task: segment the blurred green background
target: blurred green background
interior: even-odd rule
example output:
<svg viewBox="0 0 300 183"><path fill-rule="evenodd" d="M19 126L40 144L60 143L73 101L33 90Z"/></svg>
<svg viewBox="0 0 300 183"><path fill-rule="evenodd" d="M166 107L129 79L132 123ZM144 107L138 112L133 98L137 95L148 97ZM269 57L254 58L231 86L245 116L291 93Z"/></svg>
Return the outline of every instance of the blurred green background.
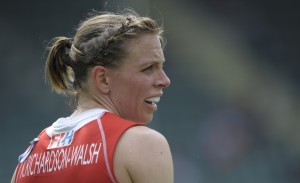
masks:
<svg viewBox="0 0 300 183"><path fill-rule="evenodd" d="M98 10L115 10L131 7L142 15L148 15L164 24L166 37L168 41L165 51L166 62L165 69L172 82L159 104L159 110L150 126L164 134L168 140L173 154L175 171L175 183L300 183L300 91L300 61L299 42L300 22L299 1L257 0L124 0L115 1L89 0L82 1L60 0L43 1L35 0L22 1L2 0L0 10L0 36L1 70L0 74L1 86L1 123L0 182L9 182L17 162L17 158L25 149L31 140L38 135L41 130L50 125L59 117L69 115L71 111L66 104L66 99L53 93L45 82L43 70L46 55L45 48L51 38L62 35L72 36L75 27L82 18L93 9Z"/></svg>

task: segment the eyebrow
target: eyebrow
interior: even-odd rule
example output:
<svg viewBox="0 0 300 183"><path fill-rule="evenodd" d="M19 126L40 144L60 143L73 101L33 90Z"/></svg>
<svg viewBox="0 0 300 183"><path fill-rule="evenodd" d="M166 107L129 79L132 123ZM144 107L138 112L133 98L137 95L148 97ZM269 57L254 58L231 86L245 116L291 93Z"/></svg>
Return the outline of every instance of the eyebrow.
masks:
<svg viewBox="0 0 300 183"><path fill-rule="evenodd" d="M165 60L161 60L163 61L151 61L146 63L142 63L140 66L150 65L155 64L164 64L165 62Z"/></svg>

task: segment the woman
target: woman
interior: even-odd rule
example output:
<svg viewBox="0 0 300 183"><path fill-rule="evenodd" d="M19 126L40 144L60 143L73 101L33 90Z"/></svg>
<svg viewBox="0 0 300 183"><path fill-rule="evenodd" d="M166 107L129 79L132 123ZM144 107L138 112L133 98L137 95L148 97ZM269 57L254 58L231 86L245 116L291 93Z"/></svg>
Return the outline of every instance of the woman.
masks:
<svg viewBox="0 0 300 183"><path fill-rule="evenodd" d="M131 183L173 183L173 167L171 154L169 146L163 135L143 125L151 121L154 113L157 109L157 105L163 93L163 89L169 86L170 82L163 69L164 59L162 48L162 29L153 19L138 16L133 10L118 14L106 12L89 17L79 25L73 38L59 37L52 40L45 68L46 75L54 91L68 96L74 99L75 109L71 116L64 118L60 118L49 127L42 131L39 136L32 141L30 146L19 158L19 162L11 182L23 183L46 182L97 182L106 183L110 182Z"/></svg>

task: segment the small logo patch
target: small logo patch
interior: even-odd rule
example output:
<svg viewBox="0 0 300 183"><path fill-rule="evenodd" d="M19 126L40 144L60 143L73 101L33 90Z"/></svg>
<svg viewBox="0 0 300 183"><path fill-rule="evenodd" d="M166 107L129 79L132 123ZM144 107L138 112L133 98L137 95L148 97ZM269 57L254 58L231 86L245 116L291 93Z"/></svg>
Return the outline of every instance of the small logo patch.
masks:
<svg viewBox="0 0 300 183"><path fill-rule="evenodd" d="M50 142L47 148L48 149L58 148L70 145L72 143L74 134L74 130L69 131L64 133L57 134L53 134Z"/></svg>

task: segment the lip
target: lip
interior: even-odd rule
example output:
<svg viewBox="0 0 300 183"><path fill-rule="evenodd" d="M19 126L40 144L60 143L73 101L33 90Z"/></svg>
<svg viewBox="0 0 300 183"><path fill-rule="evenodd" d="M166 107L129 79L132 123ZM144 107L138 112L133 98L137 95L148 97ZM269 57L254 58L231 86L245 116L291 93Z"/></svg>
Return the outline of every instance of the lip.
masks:
<svg viewBox="0 0 300 183"><path fill-rule="evenodd" d="M146 105L147 106L152 110L155 111L157 110L157 103L153 102L151 104L146 102L146 100L151 98L158 97L162 97L163 94L161 93L159 94L153 95L149 97L147 97L144 101L144 102Z"/></svg>
<svg viewBox="0 0 300 183"><path fill-rule="evenodd" d="M159 95L153 95L144 99L145 103L147 99L155 98L159 97L160 99L162 96L162 94L157 94Z"/></svg>
<svg viewBox="0 0 300 183"><path fill-rule="evenodd" d="M147 107L148 108L152 111L156 111L157 109L157 104L153 102L151 104L146 102L145 100L144 103Z"/></svg>
<svg viewBox="0 0 300 183"><path fill-rule="evenodd" d="M162 97L163 95L162 91L161 93L155 95L151 95L150 97L145 98L145 100L156 97Z"/></svg>

